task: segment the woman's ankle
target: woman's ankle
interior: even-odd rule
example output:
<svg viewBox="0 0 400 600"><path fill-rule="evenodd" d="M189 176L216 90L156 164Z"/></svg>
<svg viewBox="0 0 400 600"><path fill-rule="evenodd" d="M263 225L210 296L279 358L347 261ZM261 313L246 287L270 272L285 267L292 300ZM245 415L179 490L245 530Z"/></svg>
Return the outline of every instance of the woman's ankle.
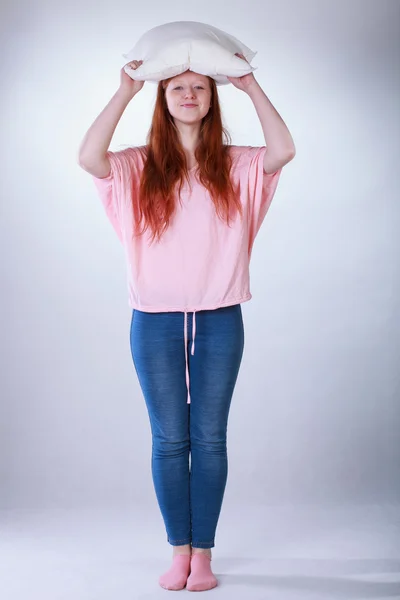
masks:
<svg viewBox="0 0 400 600"><path fill-rule="evenodd" d="M173 556L179 555L191 555L191 546L189 543L188 545L176 546L173 547Z"/></svg>
<svg viewBox="0 0 400 600"><path fill-rule="evenodd" d="M211 558L212 557L212 553L211 548L206 549L202 548L191 547L193 548L191 550L192 554L201 553L205 554Z"/></svg>

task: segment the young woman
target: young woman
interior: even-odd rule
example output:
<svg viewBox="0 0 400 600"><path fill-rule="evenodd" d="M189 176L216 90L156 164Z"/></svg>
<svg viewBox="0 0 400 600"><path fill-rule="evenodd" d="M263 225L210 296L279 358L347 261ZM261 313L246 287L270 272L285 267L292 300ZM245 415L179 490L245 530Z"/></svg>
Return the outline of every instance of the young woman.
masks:
<svg viewBox="0 0 400 600"><path fill-rule="evenodd" d="M189 71L159 83L153 118L146 145L112 152L108 150L115 129L128 104L143 86L143 82L132 80L122 68L119 89L88 131L80 146L79 165L92 175L105 210L124 248L127 267L129 304L132 309L130 340L133 361L148 411L152 435L152 477L169 544L173 546L173 565L158 581L166 589L208 590L218 585L211 568L211 553L227 480L227 427L230 404L243 354L244 338L241 303L250 300L249 266L253 243L273 198L282 168L295 156L295 147L288 129L252 74L229 79L235 87L248 94L256 109L265 137L266 147L232 146L222 123L217 88L214 79ZM130 68L137 69L141 61L131 61Z"/></svg>

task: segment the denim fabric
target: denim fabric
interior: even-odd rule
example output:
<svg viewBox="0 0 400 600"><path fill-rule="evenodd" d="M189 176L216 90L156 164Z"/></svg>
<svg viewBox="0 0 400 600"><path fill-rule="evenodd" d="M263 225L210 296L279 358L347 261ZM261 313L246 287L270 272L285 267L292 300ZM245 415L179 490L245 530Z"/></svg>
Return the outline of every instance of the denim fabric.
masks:
<svg viewBox="0 0 400 600"><path fill-rule="evenodd" d="M187 390L185 376L184 312L148 313L133 309L130 333L130 342L133 361L148 411L152 436L152 476L157 499L165 525L168 541L172 546L188 544L201 548L212 548L215 544L215 535L226 485L228 470L227 445L227 425L231 401L242 358L244 346L244 331L241 304L196 313L195 352L190 354L193 331L193 313L188 313L188 347L191 403L187 405Z"/></svg>

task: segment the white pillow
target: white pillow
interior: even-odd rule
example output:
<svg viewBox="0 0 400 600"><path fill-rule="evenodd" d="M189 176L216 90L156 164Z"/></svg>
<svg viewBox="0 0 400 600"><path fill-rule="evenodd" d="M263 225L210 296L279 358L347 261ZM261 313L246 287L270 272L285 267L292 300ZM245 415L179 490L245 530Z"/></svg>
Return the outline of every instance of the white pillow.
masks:
<svg viewBox="0 0 400 600"><path fill-rule="evenodd" d="M143 64L136 71L125 66L124 70L133 80L157 82L180 74L188 70L212 77L218 85L229 84L227 77L240 77L256 69L234 54L242 53L249 64L256 54L236 38L216 28L206 24L192 21L178 21L158 26L146 32L129 52L122 56L129 62L133 60L142 60Z"/></svg>

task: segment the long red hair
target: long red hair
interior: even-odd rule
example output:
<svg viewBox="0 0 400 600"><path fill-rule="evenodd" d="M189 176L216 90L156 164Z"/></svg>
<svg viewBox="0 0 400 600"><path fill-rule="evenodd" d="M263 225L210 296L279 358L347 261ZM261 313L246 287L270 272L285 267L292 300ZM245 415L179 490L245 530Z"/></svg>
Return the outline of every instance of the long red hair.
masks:
<svg viewBox="0 0 400 600"><path fill-rule="evenodd" d="M155 238L159 240L170 224L185 178L189 177L185 153L181 144L178 131L168 110L165 95L165 90L171 78L159 82L152 122L147 138L147 144L143 149L145 161L140 183L139 194L138 221L143 223L141 234L149 228L152 232L152 242ZM199 142L194 155L198 164L198 176L200 181L208 190L215 206L217 215L229 225L231 217L238 211L242 217L242 207L238 196L230 178L230 171L232 163L229 153L230 135L223 126L216 82L209 76L211 91L211 106L201 125Z"/></svg>

